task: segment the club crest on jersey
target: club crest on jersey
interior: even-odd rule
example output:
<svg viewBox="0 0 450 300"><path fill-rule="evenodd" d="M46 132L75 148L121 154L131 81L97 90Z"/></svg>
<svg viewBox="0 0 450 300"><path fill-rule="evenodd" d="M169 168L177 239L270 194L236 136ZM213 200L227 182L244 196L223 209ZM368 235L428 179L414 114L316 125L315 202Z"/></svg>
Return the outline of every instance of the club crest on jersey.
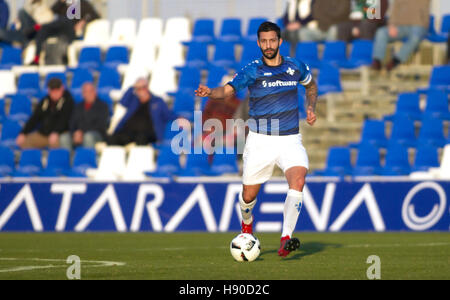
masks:
<svg viewBox="0 0 450 300"><path fill-rule="evenodd" d="M285 72L292 76L295 74L295 70L293 70L293 69L289 67L289 69Z"/></svg>

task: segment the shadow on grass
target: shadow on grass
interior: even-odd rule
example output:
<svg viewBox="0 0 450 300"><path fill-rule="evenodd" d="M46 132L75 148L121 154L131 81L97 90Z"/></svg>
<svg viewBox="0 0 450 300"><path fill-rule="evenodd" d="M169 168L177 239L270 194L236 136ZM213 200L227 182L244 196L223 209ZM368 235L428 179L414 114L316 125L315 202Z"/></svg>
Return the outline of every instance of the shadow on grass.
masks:
<svg viewBox="0 0 450 300"><path fill-rule="evenodd" d="M303 258L304 257L316 254L321 252L329 248L339 248L343 246L340 244L334 244L318 242L304 242L306 243L302 243L299 249L291 254L289 257L285 258L285 260L299 260ZM279 249L275 249L273 250L262 251L258 260L261 259L262 261L264 256L270 254L277 254L278 250Z"/></svg>

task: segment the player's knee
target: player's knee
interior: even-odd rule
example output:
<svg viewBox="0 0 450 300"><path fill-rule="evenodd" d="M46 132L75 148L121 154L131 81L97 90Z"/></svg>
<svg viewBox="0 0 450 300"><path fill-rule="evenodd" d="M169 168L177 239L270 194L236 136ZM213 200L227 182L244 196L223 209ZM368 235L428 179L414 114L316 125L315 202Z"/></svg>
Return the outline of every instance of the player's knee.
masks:
<svg viewBox="0 0 450 300"><path fill-rule="evenodd" d="M252 193L248 192L243 192L242 197L244 202L248 204L249 203L253 202L256 198L256 195Z"/></svg>
<svg viewBox="0 0 450 300"><path fill-rule="evenodd" d="M293 181L293 182L290 187L292 189L300 191L304 191L303 190L305 183L305 179L304 177L300 177Z"/></svg>

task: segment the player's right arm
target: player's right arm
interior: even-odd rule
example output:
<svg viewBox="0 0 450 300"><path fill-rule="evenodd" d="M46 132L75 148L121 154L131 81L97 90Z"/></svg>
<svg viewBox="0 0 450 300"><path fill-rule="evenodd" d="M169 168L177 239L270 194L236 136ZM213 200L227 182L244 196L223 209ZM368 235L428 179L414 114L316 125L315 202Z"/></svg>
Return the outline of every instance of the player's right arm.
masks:
<svg viewBox="0 0 450 300"><path fill-rule="evenodd" d="M214 99L224 99L229 97L233 95L235 92L234 88L228 84L224 86L215 88L212 89L204 85L200 84L198 88L195 92L196 96L203 97L208 97Z"/></svg>

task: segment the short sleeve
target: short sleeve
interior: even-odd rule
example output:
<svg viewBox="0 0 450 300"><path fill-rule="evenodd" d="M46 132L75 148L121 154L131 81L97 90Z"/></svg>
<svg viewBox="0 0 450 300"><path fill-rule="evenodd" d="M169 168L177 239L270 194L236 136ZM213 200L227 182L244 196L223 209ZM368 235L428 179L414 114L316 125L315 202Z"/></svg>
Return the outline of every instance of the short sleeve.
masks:
<svg viewBox="0 0 450 300"><path fill-rule="evenodd" d="M312 80L312 76L310 68L308 65L302 62L299 62L300 78L300 84L304 86L308 85Z"/></svg>
<svg viewBox="0 0 450 300"><path fill-rule="evenodd" d="M236 92L238 92L242 90L252 84L255 80L254 72L251 64L242 69L242 70L236 73L233 78L228 84L233 87Z"/></svg>

